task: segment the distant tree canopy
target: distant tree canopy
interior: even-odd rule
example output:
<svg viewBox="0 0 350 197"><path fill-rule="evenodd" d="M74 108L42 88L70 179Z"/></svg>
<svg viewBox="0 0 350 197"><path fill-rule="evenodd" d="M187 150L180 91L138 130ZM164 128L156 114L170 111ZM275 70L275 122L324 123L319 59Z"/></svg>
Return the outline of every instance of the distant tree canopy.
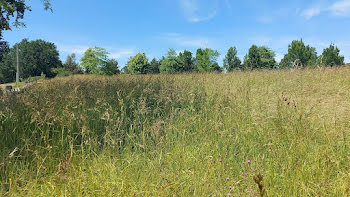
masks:
<svg viewBox="0 0 350 197"><path fill-rule="evenodd" d="M283 68L297 66L301 67L314 66L316 65L317 57L317 53L315 48L308 45L306 47L302 39L300 41L296 40L292 41L292 42L288 47L288 52L281 61L280 66Z"/></svg>
<svg viewBox="0 0 350 197"><path fill-rule="evenodd" d="M94 74L111 75L120 73L117 60L113 59L108 59L108 57L109 53L103 48L99 47L94 47L86 50L83 57L81 59L81 64L84 68L84 72L88 74Z"/></svg>
<svg viewBox="0 0 350 197"><path fill-rule="evenodd" d="M241 69L241 61L237 56L237 52L236 47L230 47L228 51L226 57L225 55L223 67L229 72L233 71L234 70Z"/></svg>
<svg viewBox="0 0 350 197"><path fill-rule="evenodd" d="M322 55L318 57L315 48L308 45L306 46L302 40L294 40L288 47L288 52L278 65L275 59L275 54L269 47L252 45L248 51L244 58L243 64L237 55L237 51L236 47L230 47L227 52L223 60L223 67L219 66L218 59L220 55L218 51L208 48L198 48L194 58L191 51L185 50L180 52L170 49L165 56L158 60L154 57L150 62L145 53L138 53L134 56L130 57L122 72L132 74L157 74L161 73L168 74L199 72L222 72L224 68L228 72L236 70L271 69L276 68L289 68L294 66L303 67L326 66L344 65L344 56L340 56L340 50L333 44L323 50ZM34 76L44 75L48 77L61 76L67 76L73 74L91 74L112 75L120 73L117 60L108 58L109 54L104 48L98 47L88 48L80 60L80 64L77 62L75 54L70 54L62 65L55 44L41 40L29 41L25 39L10 48L7 42L0 42L0 83L11 82L15 81L16 71L16 51L17 45L19 50L20 78L23 79Z"/></svg>
<svg viewBox="0 0 350 197"><path fill-rule="evenodd" d="M272 50L265 46L257 47L259 46L253 45L252 45L244 59L244 68L253 70L254 69L270 69L274 68L277 64L277 62L275 60L275 54Z"/></svg>
<svg viewBox="0 0 350 197"><path fill-rule="evenodd" d="M339 65L343 65L344 63L344 56L340 56L340 50L333 44L331 44L328 48L324 49L322 54L319 58L318 63L319 61L319 65L332 66Z"/></svg>
<svg viewBox="0 0 350 197"><path fill-rule="evenodd" d="M33 76L40 76L42 72L48 77L53 77L56 75L52 71L53 68L63 67L59 57L59 53L54 43L48 42L41 40L28 41L26 38L19 43L15 44L7 53L3 54L3 58L0 64L0 72L2 76L1 82L12 82L15 80L16 72L16 51L18 45L19 55L20 73L20 77L24 79Z"/></svg>

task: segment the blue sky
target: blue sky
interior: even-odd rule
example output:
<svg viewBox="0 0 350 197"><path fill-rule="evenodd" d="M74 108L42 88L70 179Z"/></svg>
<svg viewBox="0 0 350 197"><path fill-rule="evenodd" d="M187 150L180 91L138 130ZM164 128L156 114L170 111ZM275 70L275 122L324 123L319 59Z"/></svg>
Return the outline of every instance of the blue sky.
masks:
<svg viewBox="0 0 350 197"><path fill-rule="evenodd" d="M150 59L154 57L159 58L167 52L169 48L174 48L177 52L186 49L195 53L197 48L206 47L217 49L221 54L218 64L222 65L222 60L230 46L236 46L241 60L252 44L266 45L276 52L276 59L280 60L287 51L288 45L292 40L303 38L306 44L316 47L319 54L331 43L335 43L340 49L345 58L346 62L350 62L350 0L310 0L306 1L298 0L247 0L243 1L231 0L131 0L124 1L112 0L52 0L53 8L53 13L45 11L39 0L29 1L33 11L26 14L25 21L28 27L16 29L10 32L6 32L4 38L12 45L24 38L35 39L43 39L55 43L60 51L61 58L64 62L67 55L74 52L80 58L85 50L89 47L98 46L106 48L110 53L110 57L117 59L121 68L125 65L129 57L139 52L145 52Z"/></svg>

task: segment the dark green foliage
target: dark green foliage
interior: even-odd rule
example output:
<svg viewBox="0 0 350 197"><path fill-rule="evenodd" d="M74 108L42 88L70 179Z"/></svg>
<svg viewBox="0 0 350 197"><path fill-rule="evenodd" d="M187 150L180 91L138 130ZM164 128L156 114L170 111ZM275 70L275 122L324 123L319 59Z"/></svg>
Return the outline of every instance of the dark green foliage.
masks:
<svg viewBox="0 0 350 197"><path fill-rule="evenodd" d="M57 78L58 77L68 76L73 74L72 72L62 67L63 68L54 68L53 67L52 72L56 74Z"/></svg>
<svg viewBox="0 0 350 197"><path fill-rule="evenodd" d="M261 57L257 46L256 45L252 45L252 47L250 48L248 53L245 58L244 65L245 69L255 69L260 68L262 64L261 59Z"/></svg>
<svg viewBox="0 0 350 197"><path fill-rule="evenodd" d="M306 47L302 39L300 41L296 40L292 41L291 45L288 46L288 52L281 61L280 66L283 68L296 66L305 67L310 66L314 66L316 65L317 57L317 53L315 48L314 47L310 47L308 44Z"/></svg>
<svg viewBox="0 0 350 197"><path fill-rule="evenodd" d="M252 45L252 46L249 50L248 54L245 56L244 61L244 68L253 70L254 69L269 69L274 68L277 64L275 60L275 54L272 50L265 46L257 47L256 45Z"/></svg>
<svg viewBox="0 0 350 197"><path fill-rule="evenodd" d="M160 65L160 62L156 59L154 57L145 69L144 72L147 74L156 74L160 73L159 69Z"/></svg>
<svg viewBox="0 0 350 197"><path fill-rule="evenodd" d="M110 75L119 74L120 72L119 68L118 67L118 61L114 59L109 59L111 60L107 60L105 64L101 67L102 74L106 75Z"/></svg>
<svg viewBox="0 0 350 197"><path fill-rule="evenodd" d="M73 54L67 56L67 58L64 64L63 65L64 69L68 70L69 71L73 74L83 74L83 72L79 65L76 61L76 56L73 52Z"/></svg>
<svg viewBox="0 0 350 197"><path fill-rule="evenodd" d="M18 45L19 54L20 74L20 78L25 79L32 76L38 76L44 73L48 77L54 77L55 73L51 69L62 67L62 63L59 59L59 53L54 43L49 42L42 40L28 41L26 38L19 43L15 44L3 58L0 71L3 76L2 82L11 82L15 81L16 69L16 49Z"/></svg>
<svg viewBox="0 0 350 197"><path fill-rule="evenodd" d="M339 55L340 51L338 48L339 47L334 46L334 44L331 44L328 48L324 49L322 54L319 58L319 63L320 65L331 66L340 65L344 65L344 56L341 56Z"/></svg>
<svg viewBox="0 0 350 197"><path fill-rule="evenodd" d="M181 72L190 72L194 70L194 60L192 52L188 51L189 50L184 50L184 52L180 52L178 57L182 65L181 68Z"/></svg>
<svg viewBox="0 0 350 197"><path fill-rule="evenodd" d="M265 46L263 46L258 48L261 60L261 67L259 68L265 68L270 69L274 68L277 64L275 58L275 54L272 50Z"/></svg>
<svg viewBox="0 0 350 197"><path fill-rule="evenodd" d="M227 54L224 59L224 68L229 72L234 71L232 70L240 69L241 67L241 62L239 58L237 56L237 52L236 47L230 47L227 53Z"/></svg>
<svg viewBox="0 0 350 197"><path fill-rule="evenodd" d="M211 72L216 71L221 72L222 70L220 66L218 65L217 60L220 55L220 54L218 51L208 48L204 49L198 49L196 55L196 65L195 67L196 71L201 72Z"/></svg>

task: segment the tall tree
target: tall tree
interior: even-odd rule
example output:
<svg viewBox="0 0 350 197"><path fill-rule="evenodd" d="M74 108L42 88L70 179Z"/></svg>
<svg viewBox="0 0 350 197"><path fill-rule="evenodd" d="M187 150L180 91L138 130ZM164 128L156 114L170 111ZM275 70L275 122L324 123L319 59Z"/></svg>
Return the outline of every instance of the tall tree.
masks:
<svg viewBox="0 0 350 197"><path fill-rule="evenodd" d="M217 60L220 55L220 54L218 51L208 48L204 49L197 49L196 58L196 71L203 72L221 71L221 67L218 65Z"/></svg>
<svg viewBox="0 0 350 197"><path fill-rule="evenodd" d="M104 48L98 47L93 47L95 48L90 48L85 51L84 55L81 59L81 64L84 68L85 73L90 74L102 74L100 69L105 65L108 60L107 55L108 57L108 53Z"/></svg>
<svg viewBox="0 0 350 197"><path fill-rule="evenodd" d="M178 57L176 51L173 49L169 49L169 50L166 57L161 61L160 70L161 73L180 73L182 69L182 63Z"/></svg>
<svg viewBox="0 0 350 197"><path fill-rule="evenodd" d="M108 59L102 66L101 68L102 74L106 75L110 75L119 74L120 72L118 65L118 61L114 59Z"/></svg>
<svg viewBox="0 0 350 197"><path fill-rule="evenodd" d="M19 43L15 44L4 57L1 67L1 71L3 75L6 79L6 81L11 82L15 80L16 68L15 64L16 60L17 46L19 50L20 76L22 78L27 78L31 76L38 76L42 73L49 77L53 77L56 75L52 71L53 68L63 67L59 57L59 53L55 44L47 41L41 40L28 41L26 38Z"/></svg>
<svg viewBox="0 0 350 197"><path fill-rule="evenodd" d="M302 39L300 41L298 40L294 40L288 47L288 52L281 61L280 66L283 67L301 66L302 67L311 66L315 66L316 65L317 57L317 53L315 48L308 45L306 47Z"/></svg>
<svg viewBox="0 0 350 197"><path fill-rule="evenodd" d="M236 47L230 47L224 59L224 68L229 72L230 72L236 69L240 69L241 67L241 62L239 58L237 56L237 52Z"/></svg>
<svg viewBox="0 0 350 197"><path fill-rule="evenodd" d="M73 52L73 54L67 56L65 63L63 65L64 69L68 70L69 71L74 74L81 74L83 73L79 65L76 61L76 56Z"/></svg>
<svg viewBox="0 0 350 197"><path fill-rule="evenodd" d="M265 46L262 46L258 48L260 58L261 62L261 64L259 68L271 69L278 65L275 59L275 54L272 50Z"/></svg>
<svg viewBox="0 0 350 197"><path fill-rule="evenodd" d="M333 44L331 44L328 48L324 49L322 54L319 58L319 63L320 65L331 66L340 65L344 65L344 56L340 56L340 50Z"/></svg>
<svg viewBox="0 0 350 197"><path fill-rule="evenodd" d="M256 45L252 45L248 52L248 53L245 58L244 65L245 69L249 69L253 70L254 69L261 68L262 64L261 57L259 49Z"/></svg>
<svg viewBox="0 0 350 197"><path fill-rule="evenodd" d="M192 55L192 52L188 51L189 50L184 50L184 52L180 52L178 57L180 62L181 62L181 72L189 72L193 71L194 67L194 59Z"/></svg>
<svg viewBox="0 0 350 197"><path fill-rule="evenodd" d="M160 73L159 69L160 65L160 62L155 58L153 58L146 68L145 71L146 74L156 74Z"/></svg>
<svg viewBox="0 0 350 197"><path fill-rule="evenodd" d="M145 71L146 71L149 64L148 59L145 53L139 53L134 56L130 58L125 69L126 69L128 73L135 74L146 74Z"/></svg>

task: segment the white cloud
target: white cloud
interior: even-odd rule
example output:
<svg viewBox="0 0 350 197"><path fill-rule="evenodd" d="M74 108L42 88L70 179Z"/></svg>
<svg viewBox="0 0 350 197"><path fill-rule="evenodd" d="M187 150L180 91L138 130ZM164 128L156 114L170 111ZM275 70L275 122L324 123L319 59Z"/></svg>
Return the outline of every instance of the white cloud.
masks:
<svg viewBox="0 0 350 197"><path fill-rule="evenodd" d="M276 53L275 59L278 63L279 62L284 58L284 55L280 53Z"/></svg>
<svg viewBox="0 0 350 197"><path fill-rule="evenodd" d="M57 47L59 51L65 54L70 54L74 53L79 57L83 56L85 51L89 48L94 46L75 45L71 45L57 44ZM104 48L109 52L109 57L112 58L119 59L121 58L125 58L135 53L135 49L133 48L125 48L107 47L109 46L105 47L101 46Z"/></svg>
<svg viewBox="0 0 350 197"><path fill-rule="evenodd" d="M319 15L320 14L322 10L320 6L314 6L316 7L312 7L307 9L303 11L302 10L301 16L305 17L308 20L315 16Z"/></svg>
<svg viewBox="0 0 350 197"><path fill-rule="evenodd" d="M338 1L331 5L328 9L333 15L340 16L346 16L350 14L350 0L340 0L342 1Z"/></svg>
<svg viewBox="0 0 350 197"><path fill-rule="evenodd" d="M132 48L127 48L123 49L115 50L115 51L110 53L109 56L110 58L114 58L116 59L128 57L134 54L135 54L135 50Z"/></svg>
<svg viewBox="0 0 350 197"><path fill-rule="evenodd" d="M217 12L217 0L179 0L180 2L181 7L186 17L189 22L197 22L209 20L216 16Z"/></svg>
<svg viewBox="0 0 350 197"><path fill-rule="evenodd" d="M83 55L85 51L89 48L89 46L79 45L65 45L57 44L57 46L58 50L62 52L71 54L74 53L78 55Z"/></svg>
<svg viewBox="0 0 350 197"><path fill-rule="evenodd" d="M160 35L159 38L180 46L187 47L198 47L203 48L208 47L209 43L209 39L205 37L192 37L184 36L180 34L174 33L168 33L166 34Z"/></svg>
<svg viewBox="0 0 350 197"><path fill-rule="evenodd" d="M349 16L350 14L350 0L339 0L332 4L327 6L324 6L316 5L305 10L301 12L301 16L306 18L308 20L315 16L319 15L324 12L330 12L332 15L337 16Z"/></svg>

